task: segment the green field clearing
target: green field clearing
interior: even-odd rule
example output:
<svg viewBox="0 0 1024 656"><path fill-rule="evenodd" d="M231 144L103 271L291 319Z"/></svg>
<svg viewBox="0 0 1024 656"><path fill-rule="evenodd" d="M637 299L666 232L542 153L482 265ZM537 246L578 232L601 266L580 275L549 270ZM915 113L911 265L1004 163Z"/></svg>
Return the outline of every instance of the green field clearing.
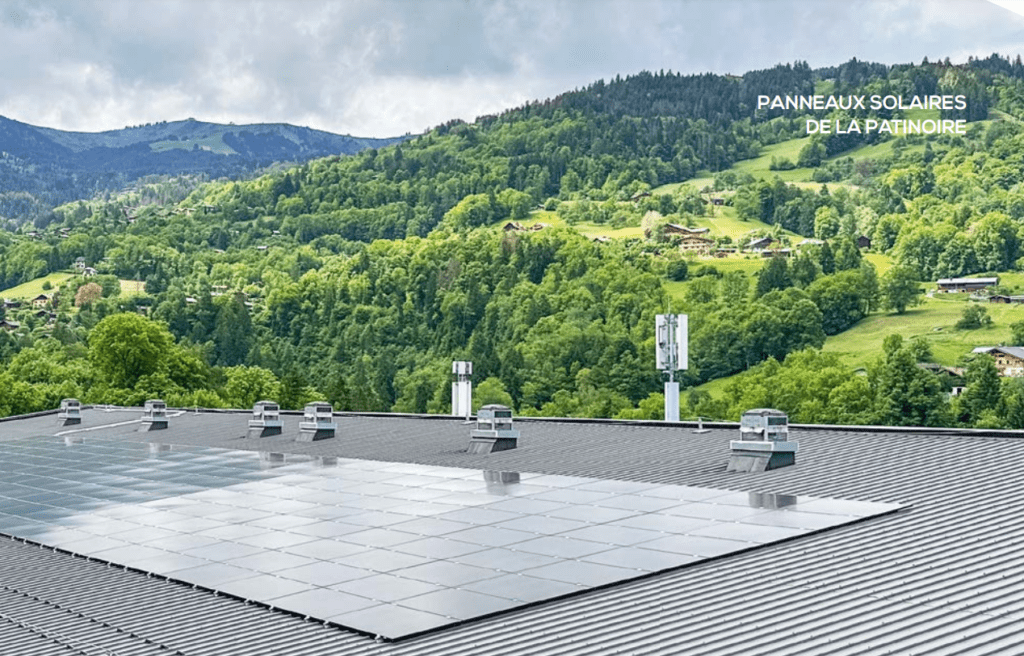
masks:
<svg viewBox="0 0 1024 656"><path fill-rule="evenodd" d="M144 281L127 280L121 279L119 280L120 288L120 296L125 297L143 295L145 294L145 285Z"/></svg>
<svg viewBox="0 0 1024 656"><path fill-rule="evenodd" d="M771 229L771 226L758 220L745 221L739 218L735 209L728 206L714 207L715 216L694 217L694 223L696 227L705 227L709 228L711 236L727 236L735 240L754 231ZM798 237L793 233L782 231L789 236Z"/></svg>
<svg viewBox="0 0 1024 656"><path fill-rule="evenodd" d="M66 281L74 276L74 274L63 272L57 272L27 282L17 286L0 291L0 297L11 299L19 299L32 298L44 293L51 293ZM44 291L43 284L48 281L53 289Z"/></svg>
<svg viewBox="0 0 1024 656"><path fill-rule="evenodd" d="M862 258L874 265L879 278L880 277L893 267L893 261L888 255L880 253L862 253Z"/></svg>
<svg viewBox="0 0 1024 656"><path fill-rule="evenodd" d="M223 142L221 133L203 139L183 141L173 141L169 140L150 143L151 150L155 152L162 152L175 149L182 150L192 150L197 144L200 149L210 151L217 154L235 154L236 151Z"/></svg>
<svg viewBox="0 0 1024 656"><path fill-rule="evenodd" d="M786 182L811 181L812 168L797 168L789 170L774 171L769 169L772 158L786 159L795 164L801 149L810 141L810 137L803 137L770 145L762 148L762 154L756 158L738 161L729 169L738 173L748 173L756 178L777 177Z"/></svg>
<svg viewBox="0 0 1024 656"><path fill-rule="evenodd" d="M992 326L974 330L957 330L953 327L969 301L963 295L943 295L935 298L926 298L923 305L909 309L904 315L886 314L871 315L844 333L828 338L823 351L838 353L844 362L854 368L864 367L875 359L881 351L882 340L889 334L900 334L906 339L922 337L930 344L936 361L946 365L956 365L960 358L978 346L1007 344L1011 336L1009 324L1024 319L1024 306L1016 305L981 303L993 320Z"/></svg>

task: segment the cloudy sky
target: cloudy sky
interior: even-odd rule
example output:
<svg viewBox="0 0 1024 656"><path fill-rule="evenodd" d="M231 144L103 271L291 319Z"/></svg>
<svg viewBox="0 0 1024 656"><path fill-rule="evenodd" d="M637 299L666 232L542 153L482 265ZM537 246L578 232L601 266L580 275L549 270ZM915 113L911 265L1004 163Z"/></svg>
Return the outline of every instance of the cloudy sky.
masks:
<svg viewBox="0 0 1024 656"><path fill-rule="evenodd" d="M662 69L691 73L739 73L803 59L815 67L841 63L851 58L896 63L949 57L956 62L997 52L1014 56L1024 49L1024 2L1013 0L846 0L473 0L0 0L0 115L38 125L91 132L188 117L217 122L287 122L347 134L382 137L420 131L455 117L468 120L615 76Z"/></svg>

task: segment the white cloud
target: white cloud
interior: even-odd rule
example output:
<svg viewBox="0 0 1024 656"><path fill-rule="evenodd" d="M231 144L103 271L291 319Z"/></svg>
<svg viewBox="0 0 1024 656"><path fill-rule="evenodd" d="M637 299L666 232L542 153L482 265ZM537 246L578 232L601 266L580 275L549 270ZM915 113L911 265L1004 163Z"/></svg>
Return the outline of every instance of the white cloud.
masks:
<svg viewBox="0 0 1024 656"><path fill-rule="evenodd" d="M840 3L811 0L349 0L343 2L312 0L0 0L0 114L19 120L68 129L97 130L190 116L205 120L245 122L284 121L363 136L385 136L419 131L452 118L470 119L621 74L662 69L694 73L737 73L801 59L815 66L835 65L851 58L894 63L949 56L955 60L997 52L1014 55L1020 50L1023 19L1004 9L1010 0L941 0L936 2L856 0Z"/></svg>

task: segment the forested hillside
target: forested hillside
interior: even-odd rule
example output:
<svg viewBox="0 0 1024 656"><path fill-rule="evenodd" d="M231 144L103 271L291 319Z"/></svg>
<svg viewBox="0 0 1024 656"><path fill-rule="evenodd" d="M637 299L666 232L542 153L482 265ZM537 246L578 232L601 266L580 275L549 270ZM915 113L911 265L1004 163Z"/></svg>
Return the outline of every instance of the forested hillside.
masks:
<svg viewBox="0 0 1024 656"><path fill-rule="evenodd" d="M12 287L77 265L74 276L60 289L53 319L22 308L7 308L8 328L0 334L4 384L0 386L0 411L9 413L54 406L64 395L98 402L137 403L157 395L179 405L242 406L269 395L290 408L323 396L343 409L442 412L448 407L450 361L473 360L479 401L506 401L523 414L660 417L660 378L653 365L653 315L670 309L691 314L691 367L683 379L694 384L750 370L726 400L690 394L689 411L734 419L739 406L766 399L808 421L976 423L998 416L992 405L969 412L949 404L931 372L913 366L925 349L892 343L884 355L896 366L912 356L909 389L927 391L922 410L894 411L897 372L880 369L866 377L825 362L841 397L823 398L807 387L786 397L757 395L792 366L819 367L816 348L877 312L903 313L918 301L918 280L1017 269L1024 241L1023 66L995 56L955 67L947 62L894 66L857 62L817 72L800 63L736 77L650 73L604 82L469 123L454 121L397 145L313 161L251 180L200 184L178 180L150 180L110 200L85 200L58 207L48 223L0 238L0 287ZM757 95L833 93L960 94L967 97L967 134L928 136L855 135L805 136L805 119L828 119L844 112L757 110ZM716 232L715 246L730 254L720 265L681 253L678 226L711 225L730 217L752 225L743 239ZM799 161L772 164L782 172L805 171L809 185L751 173L742 165L767 149L792 145ZM121 370L102 355L130 333L151 334L143 367ZM580 225L630 227L641 237L592 241L573 228ZM780 241L794 256L764 259L746 243L759 235ZM855 242L865 236L897 266L879 273ZM145 293L122 291L117 279L145 282ZM902 116L901 110L866 111L877 120Z"/></svg>
<svg viewBox="0 0 1024 656"><path fill-rule="evenodd" d="M370 139L339 135L285 124L225 125L189 120L149 124L99 133L80 133L33 126L0 116L0 223L9 228L32 220L42 226L50 219L52 207L71 201L119 191L148 176L201 175L205 180L253 173L276 162L298 162L334 154L352 154L365 148L386 146L402 139Z"/></svg>

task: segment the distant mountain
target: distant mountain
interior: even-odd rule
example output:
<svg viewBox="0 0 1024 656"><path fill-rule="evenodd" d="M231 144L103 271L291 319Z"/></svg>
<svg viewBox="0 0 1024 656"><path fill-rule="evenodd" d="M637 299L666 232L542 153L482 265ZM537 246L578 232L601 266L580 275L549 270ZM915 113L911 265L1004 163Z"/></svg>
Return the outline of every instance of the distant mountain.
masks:
<svg viewBox="0 0 1024 656"><path fill-rule="evenodd" d="M278 162L299 162L330 155L349 155L368 148L378 148L402 141L408 137L378 139L354 137L280 123L272 124L227 125L203 122L194 119L150 124L96 133L73 132L35 126L0 116L0 218L20 223L42 216L59 204L122 188L145 176L162 175L200 174L211 178L240 176Z"/></svg>

